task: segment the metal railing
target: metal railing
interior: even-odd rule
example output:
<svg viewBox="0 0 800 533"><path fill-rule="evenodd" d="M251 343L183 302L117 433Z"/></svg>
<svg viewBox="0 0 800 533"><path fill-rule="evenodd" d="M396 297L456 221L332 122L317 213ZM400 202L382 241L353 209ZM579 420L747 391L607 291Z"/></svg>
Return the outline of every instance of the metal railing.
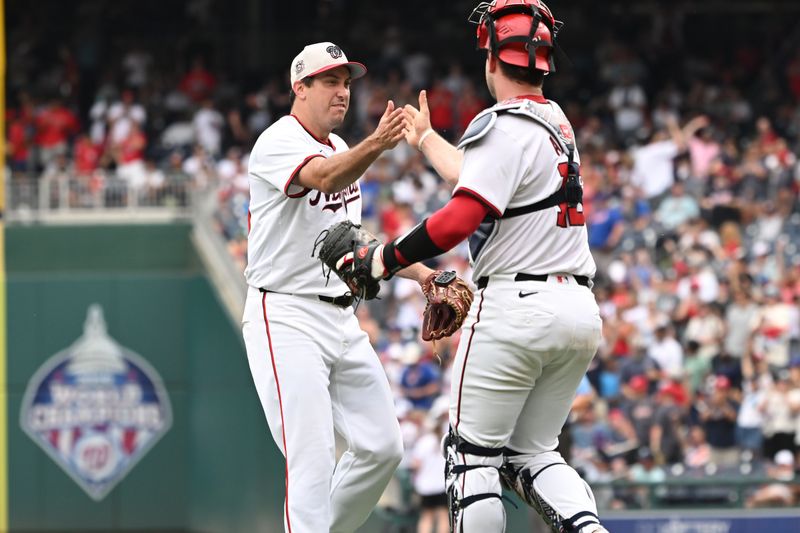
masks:
<svg viewBox="0 0 800 533"><path fill-rule="evenodd" d="M619 480L604 482L595 482L591 484L599 509L604 512L615 508L617 512L671 510L703 510L724 509L729 511L745 508L749 497L764 485L783 484L800 490L800 478L789 480L779 480L762 475L754 476L712 476L703 477L672 477L663 481L650 483ZM380 502L376 512L381 519L396 526L414 526L420 510L416 505L410 473L399 469L393 480L392 496L388 502ZM519 508L524 509L526 505L513 493L505 491L504 495ZM613 499L616 505L610 505Z"/></svg>
<svg viewBox="0 0 800 533"><path fill-rule="evenodd" d="M241 271L227 251L225 240L216 227L214 220L219 207L215 187L198 187L182 173L166 174L154 182L134 184L112 173L95 173L83 176L65 172L49 176L7 173L5 192L7 203L6 219L11 224L118 224L192 222L192 241L209 275L232 322L238 326L246 294L246 285Z"/></svg>
<svg viewBox="0 0 800 533"><path fill-rule="evenodd" d="M783 484L796 487L800 485L800 480L779 480L767 477L729 477L712 476L701 478L672 478L656 483L647 483L619 480L591 484L599 505L612 498L625 503L627 508L653 509L698 508L742 508L746 506L748 497L761 487L774 484Z"/></svg>
<svg viewBox="0 0 800 533"><path fill-rule="evenodd" d="M7 208L6 217L9 222L64 221L78 221L82 218L104 216L135 219L139 217L154 216L161 218L190 217L197 192L190 181L178 175L166 175L157 183L134 184L111 173L96 172L90 175L79 175L68 173L36 176L11 173L7 174L5 195Z"/></svg>

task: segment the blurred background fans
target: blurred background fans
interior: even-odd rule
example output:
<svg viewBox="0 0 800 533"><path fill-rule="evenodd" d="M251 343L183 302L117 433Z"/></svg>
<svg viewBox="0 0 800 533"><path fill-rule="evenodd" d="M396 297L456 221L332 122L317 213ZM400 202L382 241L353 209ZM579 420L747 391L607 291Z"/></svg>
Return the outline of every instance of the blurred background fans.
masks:
<svg viewBox="0 0 800 533"><path fill-rule="evenodd" d="M418 90L427 88L433 126L451 141L458 138L474 115L491 103L483 81L483 55L474 48L474 27L466 22L474 3L460 0L450 2L143 0L137 2L6 0L5 229L8 323L5 425L8 437L5 529L16 531L280 531L283 488L282 460L270 437L251 382L239 331L247 247L248 153L260 132L289 110L288 62L307 43L331 39L369 68L369 75L353 84L350 112L340 133L352 146L374 127L388 100L416 105ZM586 218L598 272L594 289L604 318L604 342L579 392L561 442L593 487L611 532L642 531L645 523L741 532L754 519L775 531L794 531L798 517L776 509L800 504L796 473L800 441L800 4L793 0L553 2L549 4L563 26L556 73L546 79L544 95L560 103L574 126L581 155ZM80 337L87 309L97 302L104 311L110 337L147 360L162 377L172 403L173 426L105 498L94 502L24 433L20 425L23 394L41 365ZM441 362L418 336L424 300L416 283L396 278L357 312L383 363L394 390L407 455L365 531L416 531L421 498L436 495L436 438L443 430L452 356L459 336L436 346ZM449 200L449 191L417 150L402 144L373 163L362 179L365 226L389 239L397 236ZM470 275L465 246L431 263ZM509 511L509 531L529 531L532 519L524 508ZM438 514L427 511L419 531L433 531ZM770 506L762 515L740 509Z"/></svg>

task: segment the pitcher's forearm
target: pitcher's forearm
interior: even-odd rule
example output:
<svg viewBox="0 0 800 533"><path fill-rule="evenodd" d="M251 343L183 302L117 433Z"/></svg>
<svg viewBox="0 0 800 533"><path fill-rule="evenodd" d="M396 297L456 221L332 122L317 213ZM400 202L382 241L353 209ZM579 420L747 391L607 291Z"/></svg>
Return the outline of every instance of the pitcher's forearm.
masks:
<svg viewBox="0 0 800 533"><path fill-rule="evenodd" d="M306 164L295 179L300 186L317 190L327 194L335 193L343 190L356 181L380 155L384 149L379 143L368 137L356 146L346 151L327 158L317 156Z"/></svg>

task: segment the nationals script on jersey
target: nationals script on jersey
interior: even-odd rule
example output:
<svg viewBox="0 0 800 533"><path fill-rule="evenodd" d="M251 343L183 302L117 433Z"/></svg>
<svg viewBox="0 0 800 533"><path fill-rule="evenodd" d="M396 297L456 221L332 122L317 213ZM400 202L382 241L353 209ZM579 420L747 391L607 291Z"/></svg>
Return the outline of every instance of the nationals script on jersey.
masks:
<svg viewBox="0 0 800 533"><path fill-rule="evenodd" d="M545 199L559 189L566 178L568 158L563 146L540 124L530 117L515 113L501 112L482 138L465 146L463 162L456 189L480 198L491 208L497 219L487 220L469 240L475 279L485 276L514 273L541 274L566 273L593 277L596 269L589 247L582 204L571 208L565 203L542 210L504 219L499 218L507 209L526 206ZM574 144L572 127L559 106L539 96L517 100L523 108L527 106L559 131L561 139ZM491 108L475 117L475 121L488 112L493 112ZM509 107L508 100L495 107ZM574 159L580 161L576 149Z"/></svg>
<svg viewBox="0 0 800 533"><path fill-rule="evenodd" d="M294 116L290 115L278 120L260 135L251 153L248 167L250 186L250 227L248 237L248 265L245 271L246 282L251 286L277 292L302 295L341 296L348 292L347 286L336 276L324 277L319 260L312 256L315 241L321 232L337 222L347 219L360 224L362 203L359 183L354 183L340 193L326 194L299 186L291 182L304 164L314 157L328 157L348 149L347 144L337 135L331 134L327 142L316 138Z"/></svg>

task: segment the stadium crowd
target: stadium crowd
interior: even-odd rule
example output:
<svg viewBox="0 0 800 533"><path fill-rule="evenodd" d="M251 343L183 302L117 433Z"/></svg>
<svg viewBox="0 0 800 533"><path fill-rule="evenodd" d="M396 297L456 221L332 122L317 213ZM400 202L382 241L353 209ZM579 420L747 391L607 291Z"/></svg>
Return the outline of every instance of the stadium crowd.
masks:
<svg viewBox="0 0 800 533"><path fill-rule="evenodd" d="M562 104L574 127L581 156L586 222L598 269L594 287L604 322L604 343L582 385L563 435L573 462L594 483L622 480L657 484L671 477L762 474L789 480L800 465L800 87L800 51L755 38L737 43L728 50L686 53L679 33L663 27L622 39L609 32L591 48L569 51L572 62L545 82L545 95ZM182 72L164 69L153 50L132 44L105 73L87 105L74 50L63 46L47 65L28 61L12 34L7 164L13 180L68 180L82 185L75 190L102 191L106 180L118 179L142 197L167 202L163 190L176 185L217 195L216 221L234 260L244 269L247 243L248 151L259 133L289 109L288 81L278 72L254 87L242 88L214 68L202 52L191 57ZM446 425L451 360L459 335L433 346L417 338L424 299L417 284L397 277L382 288L382 299L360 305L357 312L380 357L394 389L408 453L402 467L417 493L434 503L424 511L426 524L442 519L443 465L437 442ZM391 29L378 55L364 59L373 74L354 84L348 119L341 135L352 145L374 126L388 100L416 105L418 90L427 88L433 127L455 141L475 114L491 103L481 79L482 61L443 63L432 53L411 45ZM389 239L399 235L446 202L451 192L414 147L402 144L372 165L361 180L364 225ZM641 493L624 487L598 491L601 506L622 508L646 505ZM470 275L465 245L432 265ZM799 502L797 492L777 490L777 494L750 493L749 505ZM37 68L37 91L24 90ZM78 194L69 200L82 206L86 199Z"/></svg>

